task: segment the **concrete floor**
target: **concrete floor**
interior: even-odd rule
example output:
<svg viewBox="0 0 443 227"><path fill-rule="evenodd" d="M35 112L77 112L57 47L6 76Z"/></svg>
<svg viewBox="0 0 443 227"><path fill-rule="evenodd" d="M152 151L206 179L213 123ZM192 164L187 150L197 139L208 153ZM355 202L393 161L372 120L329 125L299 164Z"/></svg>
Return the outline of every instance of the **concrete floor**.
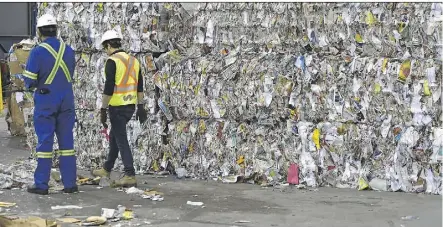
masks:
<svg viewBox="0 0 443 227"><path fill-rule="evenodd" d="M20 190L3 190L0 195L0 202L16 202L17 206L7 211L8 214L14 214L22 216L36 216L53 218L62 217L67 215L80 219L95 215L99 216L102 208L115 208L119 205L123 205L129 208L133 208L136 218L129 222L125 221L111 223L112 226L157 226L161 227L240 226L265 226L342 227L346 226L359 227L373 226L388 227L442 227L442 196L418 194L396 193L323 188L316 190L302 190L289 187L279 189L275 188L262 188L256 185L240 184L224 184L210 181L178 180L173 177L161 178L155 178L151 176L139 176L139 189L152 188L164 193L165 200L161 202L156 202L134 195L130 195L108 188L99 189L95 186L81 186L81 192L73 195L59 194L51 194L47 196L32 195ZM9 163L19 158L27 158L29 153L22 148L19 139L7 136L5 123L0 121L0 163ZM50 210L53 205L76 205L84 208L76 210ZM203 207L186 205L186 201L203 202ZM414 216L419 219L402 220L402 216ZM235 223L240 221L247 221L247 223Z"/></svg>

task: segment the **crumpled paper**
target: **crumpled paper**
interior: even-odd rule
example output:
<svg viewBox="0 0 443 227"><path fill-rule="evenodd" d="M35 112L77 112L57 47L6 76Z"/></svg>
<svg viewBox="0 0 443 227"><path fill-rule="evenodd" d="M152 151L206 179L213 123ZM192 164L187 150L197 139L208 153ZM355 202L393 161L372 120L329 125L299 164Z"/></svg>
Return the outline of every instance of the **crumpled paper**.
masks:
<svg viewBox="0 0 443 227"><path fill-rule="evenodd" d="M133 119L128 125L128 138L133 150L135 167L138 173L185 168L190 177L214 178L240 174L257 183L273 184L284 181L290 163L298 163L300 184L315 187L327 185L342 188L358 188L360 178L370 183L373 179L385 180L390 191L419 191L425 188L428 193L441 194L441 129L442 111L441 24L436 20L442 16L442 4L436 3L203 3L194 8L194 12L186 12L179 3L39 3L39 14L51 12L58 17L61 38L75 49L77 61L75 88L78 121L75 130L75 142L79 165L86 168L98 167L104 162L108 147L108 132L102 129L98 117L105 77L103 72L106 56L100 49L99 40L104 31L114 28L124 36L123 49L132 52L141 62L145 79L145 98L150 118L143 126ZM29 130L29 145L35 148L35 135ZM158 57L150 52L165 52ZM116 170L123 167L119 160Z"/></svg>
<svg viewBox="0 0 443 227"><path fill-rule="evenodd" d="M35 170L36 164L36 160L27 160L25 161L21 161L10 165L6 165L0 164L0 189L22 188L27 186L28 184L32 184L34 181L33 171Z"/></svg>
<svg viewBox="0 0 443 227"><path fill-rule="evenodd" d="M28 185L32 185L34 182L34 172L37 166L37 161L34 159L27 159L23 161L18 161L10 165L6 165L0 164L0 189L9 189L18 188L25 189ZM50 193L60 191L64 188L61 181L60 174L56 168L51 169L51 174L49 182L48 182ZM53 163L53 167L57 167L57 163ZM82 182L79 179L78 183Z"/></svg>

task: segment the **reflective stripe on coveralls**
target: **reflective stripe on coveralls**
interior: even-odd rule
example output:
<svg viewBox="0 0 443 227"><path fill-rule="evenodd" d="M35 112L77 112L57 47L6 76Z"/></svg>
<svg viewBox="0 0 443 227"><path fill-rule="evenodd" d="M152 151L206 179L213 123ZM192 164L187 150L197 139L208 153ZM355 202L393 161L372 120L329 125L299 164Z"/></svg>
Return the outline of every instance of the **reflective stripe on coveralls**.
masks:
<svg viewBox="0 0 443 227"><path fill-rule="evenodd" d="M37 74L29 72L29 71L24 70L22 74L24 76L31 79L36 80L37 80Z"/></svg>
<svg viewBox="0 0 443 227"><path fill-rule="evenodd" d="M74 156L75 154L75 150L71 149L72 150L59 150L57 153L61 156Z"/></svg>
<svg viewBox="0 0 443 227"><path fill-rule="evenodd" d="M37 159L38 158L52 158L52 152L36 152Z"/></svg>
<svg viewBox="0 0 443 227"><path fill-rule="evenodd" d="M75 154L75 150L71 149L72 150L58 150L57 153L58 154L61 156L74 156ZM36 152L37 159L38 158L52 158L53 153L51 152Z"/></svg>
<svg viewBox="0 0 443 227"><path fill-rule="evenodd" d="M51 84L59 68L60 67L61 67L66 77L68 82L71 82L71 76L67 67L65 63L62 58L63 58L64 53L66 45L62 42L60 44L60 48L58 53L49 45L45 43L40 44L40 46L46 49L56 60L56 61L52 70L50 74L45 82L45 84Z"/></svg>

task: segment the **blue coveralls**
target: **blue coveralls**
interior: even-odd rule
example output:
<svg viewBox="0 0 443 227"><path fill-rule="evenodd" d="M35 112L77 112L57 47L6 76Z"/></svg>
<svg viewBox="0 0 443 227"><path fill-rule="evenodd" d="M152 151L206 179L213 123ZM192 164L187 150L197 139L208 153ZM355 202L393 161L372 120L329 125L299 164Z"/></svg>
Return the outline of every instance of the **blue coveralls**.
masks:
<svg viewBox="0 0 443 227"><path fill-rule="evenodd" d="M38 140L36 151L38 162L34 175L35 184L37 188L47 190L52 164L52 157L54 138L55 133L59 142L60 170L63 184L65 189L75 187L76 185L76 159L74 150L73 129L75 122L75 113L74 96L72 86L72 78L74 74L75 64L75 53L71 47L61 42L53 36L45 40L39 45L32 49L26 66L26 70L23 73L26 89L35 87L34 100L35 107L34 114L34 125Z"/></svg>

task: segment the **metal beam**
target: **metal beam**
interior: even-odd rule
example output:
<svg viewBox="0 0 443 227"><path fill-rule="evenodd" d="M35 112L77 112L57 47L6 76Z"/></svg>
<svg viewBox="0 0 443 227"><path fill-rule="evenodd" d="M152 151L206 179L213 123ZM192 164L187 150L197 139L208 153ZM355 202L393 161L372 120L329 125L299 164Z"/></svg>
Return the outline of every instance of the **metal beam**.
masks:
<svg viewBox="0 0 443 227"><path fill-rule="evenodd" d="M0 35L0 39L7 38L29 38L32 36L30 35L2 35L4 34Z"/></svg>
<svg viewBox="0 0 443 227"><path fill-rule="evenodd" d="M1 43L0 44L0 50L4 52L5 53L7 53L9 51L5 49Z"/></svg>

